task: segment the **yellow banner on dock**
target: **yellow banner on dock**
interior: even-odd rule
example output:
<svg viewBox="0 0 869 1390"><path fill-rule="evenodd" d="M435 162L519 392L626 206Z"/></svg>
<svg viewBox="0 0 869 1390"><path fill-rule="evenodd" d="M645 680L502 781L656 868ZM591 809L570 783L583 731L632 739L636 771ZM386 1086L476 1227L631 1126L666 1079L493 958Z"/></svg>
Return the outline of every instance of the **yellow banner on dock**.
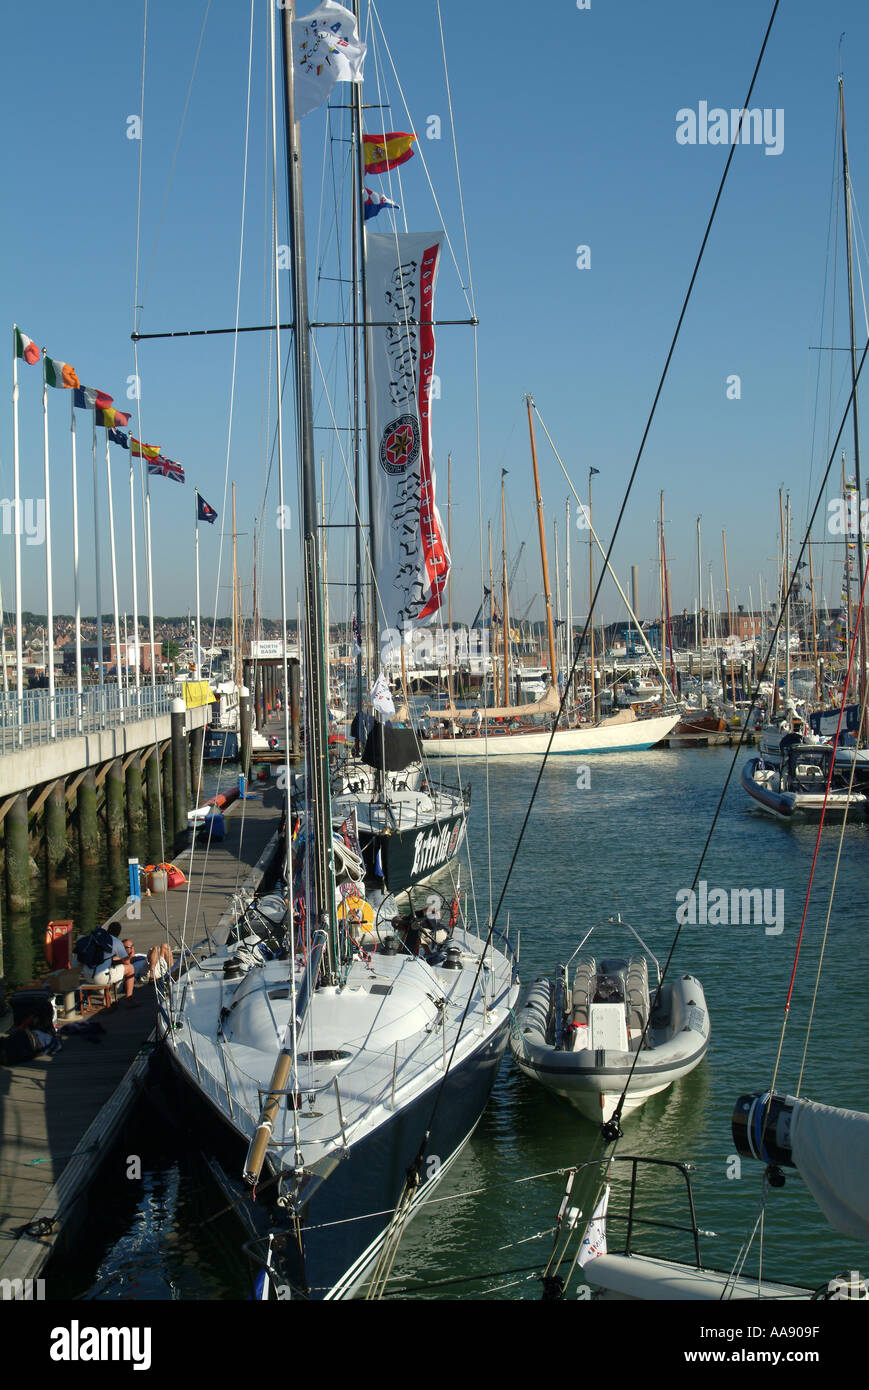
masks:
<svg viewBox="0 0 869 1390"><path fill-rule="evenodd" d="M217 697L211 690L208 681L188 681L183 682L183 698L187 708L197 708L207 705L216 701Z"/></svg>

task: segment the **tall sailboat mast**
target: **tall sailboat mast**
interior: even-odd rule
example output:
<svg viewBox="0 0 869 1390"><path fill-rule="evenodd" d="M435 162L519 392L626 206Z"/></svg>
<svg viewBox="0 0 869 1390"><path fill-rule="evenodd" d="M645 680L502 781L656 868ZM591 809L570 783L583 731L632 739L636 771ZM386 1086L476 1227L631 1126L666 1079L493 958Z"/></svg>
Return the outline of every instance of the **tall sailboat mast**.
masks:
<svg viewBox="0 0 869 1390"><path fill-rule="evenodd" d="M551 597L548 572L543 511L532 416L532 397L526 394L534 482L539 534L549 650L550 670L552 685L556 688L557 669L555 651Z"/></svg>
<svg viewBox="0 0 869 1390"><path fill-rule="evenodd" d="M233 568L232 591L232 647L233 681L237 688L240 684L240 645L238 592L237 547L236 512L236 501L235 482L231 483L232 534L232 560Z"/></svg>
<svg viewBox="0 0 869 1390"><path fill-rule="evenodd" d="M843 78L840 72L839 81L844 199L845 209L846 253L849 311L850 351L852 390L852 410L855 478L857 501L857 525L858 593L862 595L865 559L860 511L862 495L859 428L857 393L857 361L855 333L850 180L849 173ZM861 708L865 699L866 676L867 632L865 608L859 614L860 627L858 648L859 658L857 692Z"/></svg>
<svg viewBox="0 0 869 1390"><path fill-rule="evenodd" d="M452 565L448 579L448 627L449 631L448 648L447 682L448 702L451 709L454 705L453 684L453 629L452 606ZM452 554L451 513L451 453L448 453L447 462L447 504L448 518L447 522L448 534L448 550Z"/></svg>
<svg viewBox="0 0 869 1390"><path fill-rule="evenodd" d="M505 486L504 481L507 470L502 469L501 484L502 546L502 624L504 705L510 704L509 653L509 607L507 564L506 537Z"/></svg>
<svg viewBox="0 0 869 1390"><path fill-rule="evenodd" d="M783 575L786 590L785 692L785 709L786 713L791 692L791 662L790 651L791 625L790 534L790 495L788 491L786 499L785 542L785 551Z"/></svg>
<svg viewBox="0 0 869 1390"><path fill-rule="evenodd" d="M361 323L368 325L368 292L365 253L364 216L358 216L364 197L364 181L365 175L362 133L362 83L352 83L353 98L353 134L356 158L356 194L358 238L354 240L354 250L358 243L362 250L357 262L358 282L354 276L354 296L357 282L361 298ZM369 563L373 576L376 553L376 520L373 490L373 461L371 457L371 444L369 438L367 451L368 531L368 547ZM369 603L372 663L369 674L373 678L379 663L378 606L376 586L372 578ZM369 374L368 331L366 325L362 328L363 364L366 402L370 405L371 397ZM360 0L353 0L352 9L357 22L357 32L361 33ZM361 578L356 591L361 593ZM357 489L357 508L359 494Z"/></svg>
<svg viewBox="0 0 869 1390"><path fill-rule="evenodd" d="M318 520L315 478L312 389L300 132L294 113L294 84L292 58L292 25L295 6L291 3L282 9L282 44L284 67L284 98L287 152L294 332L293 336L304 555L304 623L308 705L307 712L306 769L314 843L312 867L316 925L327 930L328 969L333 974L339 963L332 850L330 775L328 748L326 656L321 579L318 561Z"/></svg>
<svg viewBox="0 0 869 1390"><path fill-rule="evenodd" d="M592 516L592 477L598 471L589 467L589 653L591 705L591 716L594 721L599 717L599 697L596 690L594 628L594 611L593 607L594 587L593 521ZM605 644L602 640L601 651L605 653Z"/></svg>
<svg viewBox="0 0 869 1390"><path fill-rule="evenodd" d="M726 541L726 532L722 528L722 536L725 582L728 619L728 638L731 693L731 701L736 705L733 631L731 597L730 593Z"/></svg>
<svg viewBox="0 0 869 1390"><path fill-rule="evenodd" d="M703 654L702 598L702 572L701 549L701 517L697 517L697 553L698 575L698 599L696 633L697 644L699 651L701 694L704 673Z"/></svg>
<svg viewBox="0 0 869 1390"><path fill-rule="evenodd" d="M365 626L362 607L361 465L360 454L363 437L361 422L359 343L359 295L361 280L361 220L359 215L362 193L359 186L361 172L355 160L352 167L351 277L352 281L351 315L353 348L352 359L353 389L353 483L355 551L354 555L356 632L351 631L351 640L355 644L356 690L356 709L358 736L361 741L363 701L362 670L363 651L362 634ZM360 119L361 97L354 96L351 114L352 141L355 149L361 144Z"/></svg>

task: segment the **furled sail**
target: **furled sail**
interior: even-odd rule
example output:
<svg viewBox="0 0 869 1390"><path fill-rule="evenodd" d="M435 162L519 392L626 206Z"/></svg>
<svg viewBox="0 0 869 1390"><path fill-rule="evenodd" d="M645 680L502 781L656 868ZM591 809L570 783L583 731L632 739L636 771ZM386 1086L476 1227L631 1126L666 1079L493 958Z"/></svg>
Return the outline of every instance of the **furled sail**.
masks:
<svg viewBox="0 0 869 1390"><path fill-rule="evenodd" d="M791 1148L794 1162L825 1217L835 1229L852 1238L869 1239L869 1188L865 1179L869 1166L869 1114L822 1105L811 1101L794 1101L791 1128Z"/></svg>
<svg viewBox="0 0 869 1390"><path fill-rule="evenodd" d="M426 620L439 610L450 567L443 526L435 501L435 478L431 442L431 405L435 351L433 306L442 234L376 234L365 232L369 329L367 335L369 378L369 458L374 516L374 566L378 592L378 603L385 627L404 632L406 625Z"/></svg>

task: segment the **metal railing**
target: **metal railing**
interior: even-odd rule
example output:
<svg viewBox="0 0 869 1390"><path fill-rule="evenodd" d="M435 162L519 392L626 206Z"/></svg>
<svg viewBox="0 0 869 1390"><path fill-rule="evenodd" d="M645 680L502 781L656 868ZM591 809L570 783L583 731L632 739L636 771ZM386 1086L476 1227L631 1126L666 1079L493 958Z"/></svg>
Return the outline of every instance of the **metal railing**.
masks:
<svg viewBox="0 0 869 1390"><path fill-rule="evenodd" d="M47 689L24 691L20 703L16 694L0 694L0 753L5 754L86 734L91 734L123 724L170 714L172 700L178 696L173 685L158 685L155 689L148 684L121 690L117 685L89 688L79 696L75 689L64 688L56 690L53 700Z"/></svg>

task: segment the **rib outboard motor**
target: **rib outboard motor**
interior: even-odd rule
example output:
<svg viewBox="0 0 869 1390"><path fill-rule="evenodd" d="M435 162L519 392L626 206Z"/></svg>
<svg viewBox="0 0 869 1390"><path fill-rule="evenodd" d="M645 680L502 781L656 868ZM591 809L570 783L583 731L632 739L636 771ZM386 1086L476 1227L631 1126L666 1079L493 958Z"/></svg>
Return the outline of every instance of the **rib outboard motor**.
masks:
<svg viewBox="0 0 869 1390"><path fill-rule="evenodd" d="M791 1126L795 1101L793 1097L786 1097L766 1092L740 1096L735 1105L732 1120L732 1134L737 1152L744 1157L756 1159L774 1168L782 1166L795 1167L791 1147Z"/></svg>

